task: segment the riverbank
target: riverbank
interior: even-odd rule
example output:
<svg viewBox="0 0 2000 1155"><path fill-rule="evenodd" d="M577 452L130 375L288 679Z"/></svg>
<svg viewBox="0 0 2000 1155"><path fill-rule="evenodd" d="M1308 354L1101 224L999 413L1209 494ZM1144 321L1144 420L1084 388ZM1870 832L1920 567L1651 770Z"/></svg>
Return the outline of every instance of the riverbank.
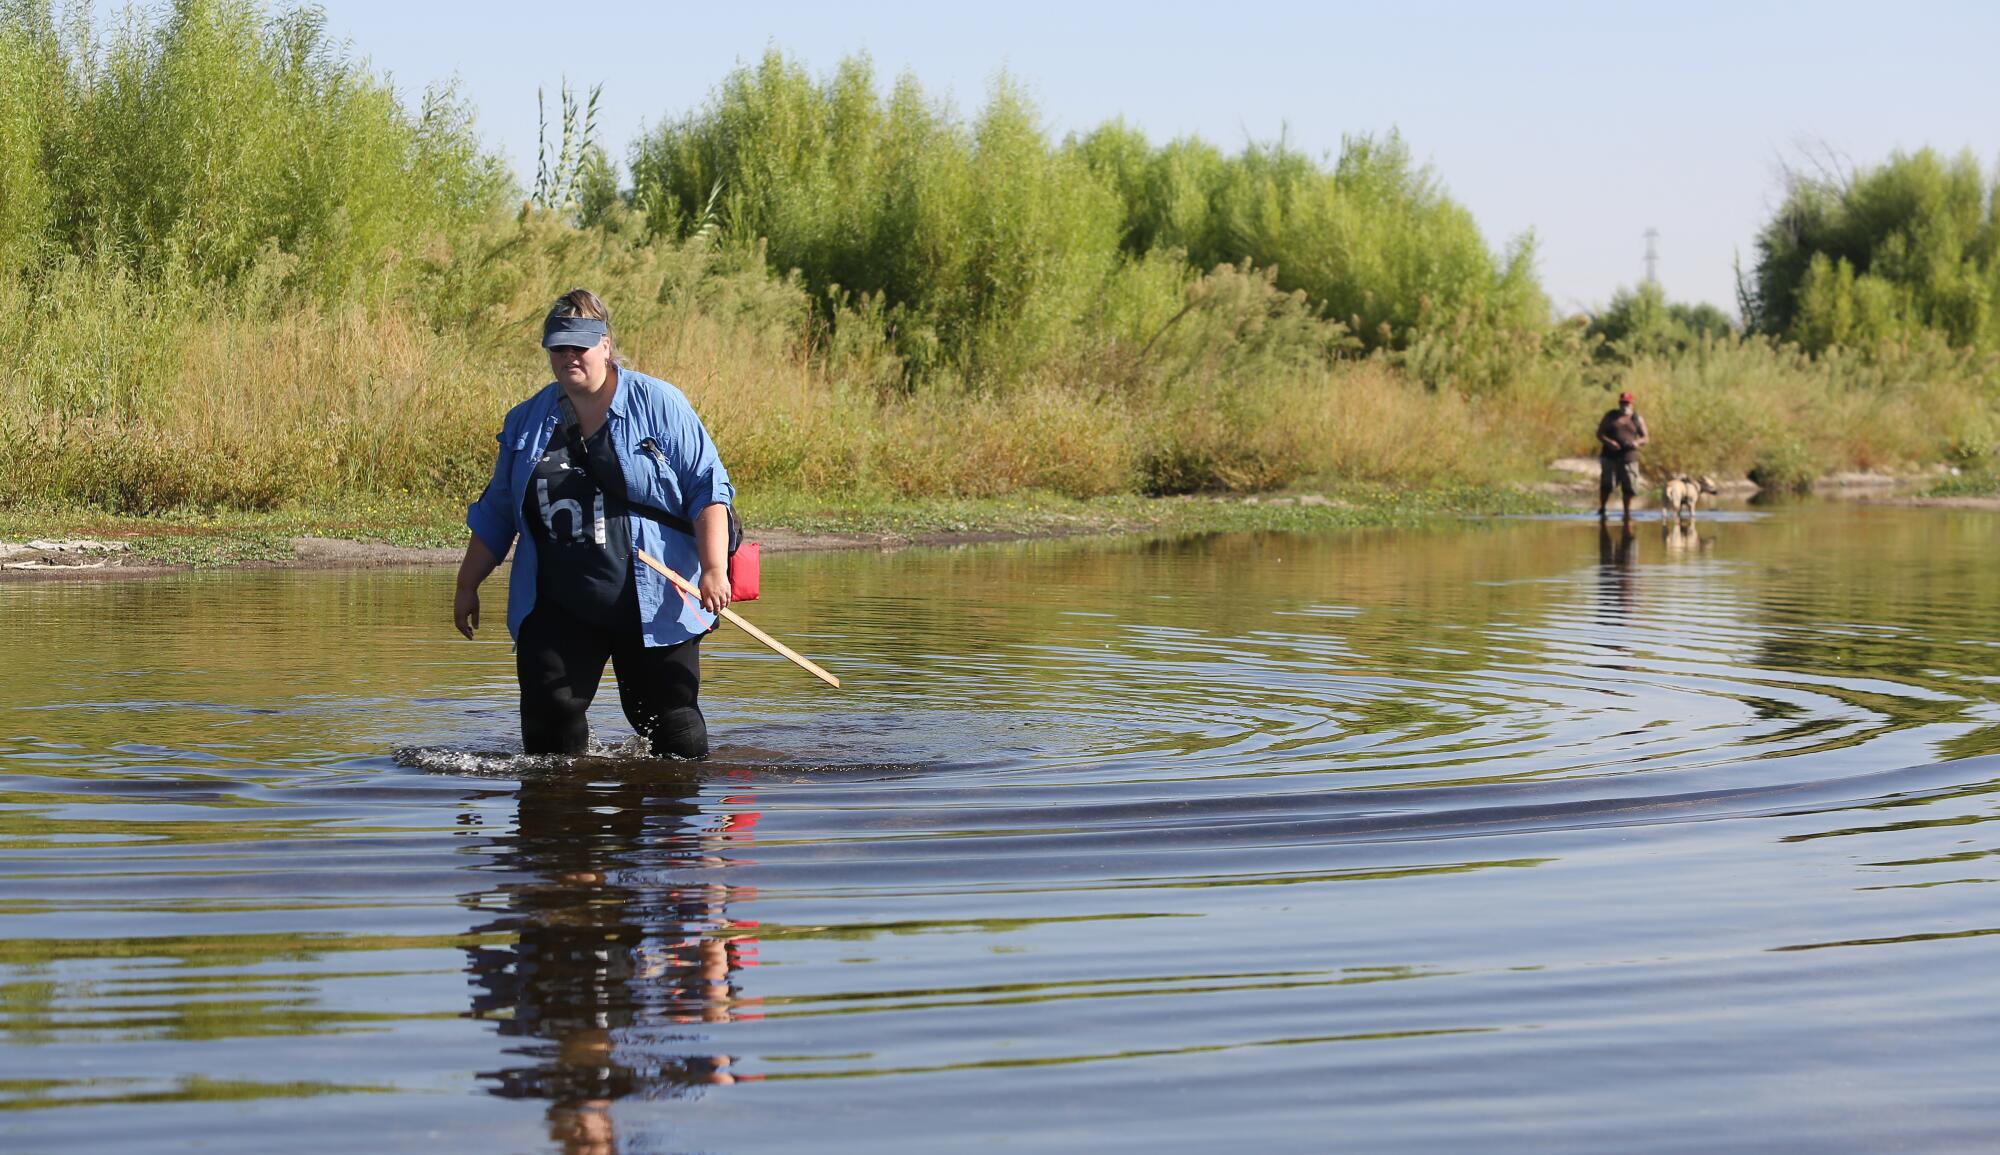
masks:
<svg viewBox="0 0 2000 1155"><path fill-rule="evenodd" d="M769 495L744 507L751 535L769 553L848 549L878 550L1016 540L1263 530L1307 531L1369 527L1414 527L1481 517L1577 512L1595 506L1595 464L1578 459L1553 462L1546 480L1526 485L1399 488L1361 484L1273 494L1072 499L1043 493L1003 499L876 500L834 503L800 494ZM154 517L119 516L88 508L0 511L0 580L150 576L195 569L252 568L318 569L456 565L466 539L459 505L410 498L336 508L301 506L266 512L178 511ZM2000 511L2000 495L1933 492L1920 488L1933 477L1856 473L1823 477L1814 492L1824 499L1893 505ZM1753 499L1758 489L1746 480L1722 480L1723 500ZM1651 493L1641 496L1634 508L1652 511Z"/></svg>
<svg viewBox="0 0 2000 1155"><path fill-rule="evenodd" d="M5 504L55 513L0 515L4 539L127 542L0 562L29 569L367 563L461 542L456 504L487 481L499 417L547 380L534 325L561 288L587 284L613 308L620 356L681 388L726 456L753 523L850 545L1259 525L1296 516L1317 527L1492 511L1490 501L1425 495L1530 491L1528 501L1575 502L1577 480L1546 476L1549 460L1594 449L1591 431L1618 393L1633 392L1650 425L1646 470L1745 478L1794 491L1833 471L1990 470L2000 459L2000 351L1977 324L1985 273L1888 283L1888 266L1960 271L1958 251L1848 268L1862 234L1903 253L1907 237L1966 238L1981 170L1923 154L1858 174L1852 187L1810 189L1843 224L1802 250L1785 214L1773 219L1747 301L1770 305L1744 332L1717 308L1670 303L1654 288L1619 294L1608 308L1557 318L1535 278L1532 238L1494 248L1399 137L1353 137L1325 164L1272 142L1232 156L1190 139L1159 145L1115 122L1058 142L1009 84L969 121L900 80L892 100L857 56L831 85L777 52L732 73L715 101L667 116L629 152L629 189L565 91L558 174L542 166L528 201L446 92L406 108L385 76L318 40L314 18L266 20L251 2L195 0L71 41L48 16L0 27L0 74L29 96L0 111L1 179L19 177L0 198L0 308L21 321L0 333L0 427L15 477ZM1931 190L1907 220L1863 211L1851 197L1859 188ZM780 493L865 495L830 513L814 500L766 503ZM252 510L241 517L181 517L180 509ZM1314 512L1276 515L1273 491ZM1136 494L1200 494L1181 507Z"/></svg>
<svg viewBox="0 0 2000 1155"><path fill-rule="evenodd" d="M881 549L1084 536L1266 529L1305 530L1369 526L1409 526L1468 517L1556 512L1570 505L1554 496L1511 487L1396 488L1358 485L1289 494L1072 499L1042 493L1002 499L834 502L796 494L771 494L742 506L751 537L771 552L834 549ZM263 513L179 511L152 517L117 516L86 508L0 511L0 578L143 576L190 569L239 568L345 568L457 564L465 542L461 505L413 499L334 508L297 506Z"/></svg>

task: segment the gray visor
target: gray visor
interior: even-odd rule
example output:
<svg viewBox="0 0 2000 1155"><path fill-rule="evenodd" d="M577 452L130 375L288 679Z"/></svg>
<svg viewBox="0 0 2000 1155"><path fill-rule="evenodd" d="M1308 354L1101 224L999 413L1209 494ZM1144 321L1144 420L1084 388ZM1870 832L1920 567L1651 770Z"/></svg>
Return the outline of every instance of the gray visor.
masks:
<svg viewBox="0 0 2000 1155"><path fill-rule="evenodd" d="M542 343L543 348L569 347L588 348L595 346L608 335L608 325L606 321L585 317L551 317L545 322Z"/></svg>

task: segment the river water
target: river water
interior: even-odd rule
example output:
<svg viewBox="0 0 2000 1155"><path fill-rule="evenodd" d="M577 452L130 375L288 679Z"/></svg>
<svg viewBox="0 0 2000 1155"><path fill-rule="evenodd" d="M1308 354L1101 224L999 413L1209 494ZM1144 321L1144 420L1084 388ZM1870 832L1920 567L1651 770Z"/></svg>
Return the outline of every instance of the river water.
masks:
<svg viewBox="0 0 2000 1155"><path fill-rule="evenodd" d="M0 1150L477 1151L1172 1150L1586 1152L1989 1150L1999 1129L2000 1019L1995 784L2000 781L2000 516L1810 505L1705 516L1692 535L1563 518L1423 530L1032 544L772 557L750 617L844 677L834 692L729 632L706 643L704 698L718 752L701 765L632 758L609 685L593 717L604 754L560 766L516 757L511 651L498 627L469 644L449 629L450 571L274 572L0 585Z"/></svg>

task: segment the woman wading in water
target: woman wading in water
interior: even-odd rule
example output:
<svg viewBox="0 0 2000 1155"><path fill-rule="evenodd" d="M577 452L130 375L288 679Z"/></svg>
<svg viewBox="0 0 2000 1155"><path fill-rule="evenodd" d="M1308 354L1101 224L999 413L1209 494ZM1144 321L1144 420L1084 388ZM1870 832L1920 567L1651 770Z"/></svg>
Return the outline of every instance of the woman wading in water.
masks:
<svg viewBox="0 0 2000 1155"><path fill-rule="evenodd" d="M618 365L607 308L593 293L577 288L556 299L541 334L555 380L506 414L493 476L466 516L471 535L457 578L453 618L468 639L480 624L479 586L519 540L508 589L508 627L515 640L523 746L527 753L580 753L589 742L586 715L608 659L614 668L624 714L657 754L699 758L708 751L705 721L699 709L699 641L731 599L727 570L733 490L716 448L687 399L675 386ZM684 596L652 569L634 564L638 548L696 580L700 598Z"/></svg>

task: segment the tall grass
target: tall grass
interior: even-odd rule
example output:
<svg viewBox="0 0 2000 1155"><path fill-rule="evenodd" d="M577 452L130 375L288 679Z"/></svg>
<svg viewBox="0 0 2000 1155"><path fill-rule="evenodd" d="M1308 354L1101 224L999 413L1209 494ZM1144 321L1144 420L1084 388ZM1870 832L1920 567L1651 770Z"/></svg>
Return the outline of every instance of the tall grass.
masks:
<svg viewBox="0 0 2000 1155"><path fill-rule="evenodd" d="M1624 380L1641 396L1654 438L1647 455L1654 464L1670 471L1773 478L1788 486L1831 470L1895 470L1928 463L1983 467L2000 447L1995 401L2000 397L2000 360L1936 347L1876 349L1866 354L1841 349L1813 358L1797 348L1751 338L1710 340L1683 357L1639 359Z"/></svg>
<svg viewBox="0 0 2000 1155"><path fill-rule="evenodd" d="M40 287L61 320L0 332L0 429L27 483L9 492L14 501L80 501L135 512L185 505L267 507L290 500L334 501L364 493L471 494L484 482L499 414L547 376L531 327L546 285L588 278L615 305L619 346L630 362L686 388L721 443L746 495L768 489L860 495L994 495L1033 489L1082 496L1141 490L1263 489L1313 477L1432 481L1509 476L1536 454L1495 422L1503 406L1436 395L1384 364L1301 358L1283 326L1285 301L1261 275L1228 269L1189 287L1194 308L1137 364L1090 358L1075 365L1094 379L1049 371L998 393L971 394L944 386L884 387L870 349L842 349L824 341L805 289L735 255L671 245L606 246L539 213L498 232L491 248L511 247L519 261L501 282L486 282L482 311L527 323L434 328L407 312L362 301L328 306L304 301L276 316L232 307L225 296L188 288L169 293L120 269L79 263L48 274ZM1477 409L1492 445L1509 447L1505 466L1481 468L1490 451L1438 452L1436 420L1467 430ZM0 290L0 306L19 314L30 305L18 280ZM650 290L678 286L664 301Z"/></svg>
<svg viewBox="0 0 2000 1155"><path fill-rule="evenodd" d="M28 282L0 282L0 309L36 320L0 332L0 432L18 465L12 501L83 501L134 512L187 504L256 507L394 493L463 497L482 485L500 412L547 378L533 326L550 284L592 283L613 303L621 349L631 363L685 387L717 437L748 501L772 489L848 496L1237 491L1369 481L1422 485L1531 479L1550 458L1589 450L1589 432L1609 398L1589 357L1537 359L1499 391L1433 389L1386 354L1341 355L1346 333L1258 271L1228 266L1182 285L1183 311L1148 344L1113 339L996 392L903 383L881 346L831 341L806 288L740 251L634 240L533 214L487 225L478 270L454 298L468 321L440 326L413 310L375 302L297 303L277 313L241 307L222 289L144 282L123 268L73 261ZM1711 342L1679 359L1640 358L1616 379L1638 391L1655 433L1649 466L1739 475L1797 459L1825 469L1990 461L2000 440L1992 399L2000 384L1989 362L1915 360L1903 371L1857 356L1813 358L1754 339Z"/></svg>
<svg viewBox="0 0 2000 1155"><path fill-rule="evenodd" d="M716 435L748 504L769 491L860 496L1241 492L1359 482L1430 485L1534 479L1550 458L1591 449L1590 431L1617 386L1635 387L1655 431L1654 466L1769 475L1947 460L1983 467L2000 451L1997 362L1929 330L1813 355L1637 294L1595 326L1548 321L1526 240L1498 254L1397 139L1355 139L1326 164L1273 144L1227 156L1197 140L1152 144L1118 124L1055 143L1018 89L1004 80L969 120L904 78L884 93L861 58L819 81L777 54L727 77L709 103L638 141L624 191L574 99L564 105L571 138L527 204L447 92L409 109L308 11L269 17L246 0L182 0L158 16L131 16L104 35L29 0L0 0L0 314L0 430L17 478L0 503L93 504L121 511L343 502L396 494L460 501L484 483L501 412L548 379L534 326L555 293L581 283L607 298L629 363L683 386Z"/></svg>

